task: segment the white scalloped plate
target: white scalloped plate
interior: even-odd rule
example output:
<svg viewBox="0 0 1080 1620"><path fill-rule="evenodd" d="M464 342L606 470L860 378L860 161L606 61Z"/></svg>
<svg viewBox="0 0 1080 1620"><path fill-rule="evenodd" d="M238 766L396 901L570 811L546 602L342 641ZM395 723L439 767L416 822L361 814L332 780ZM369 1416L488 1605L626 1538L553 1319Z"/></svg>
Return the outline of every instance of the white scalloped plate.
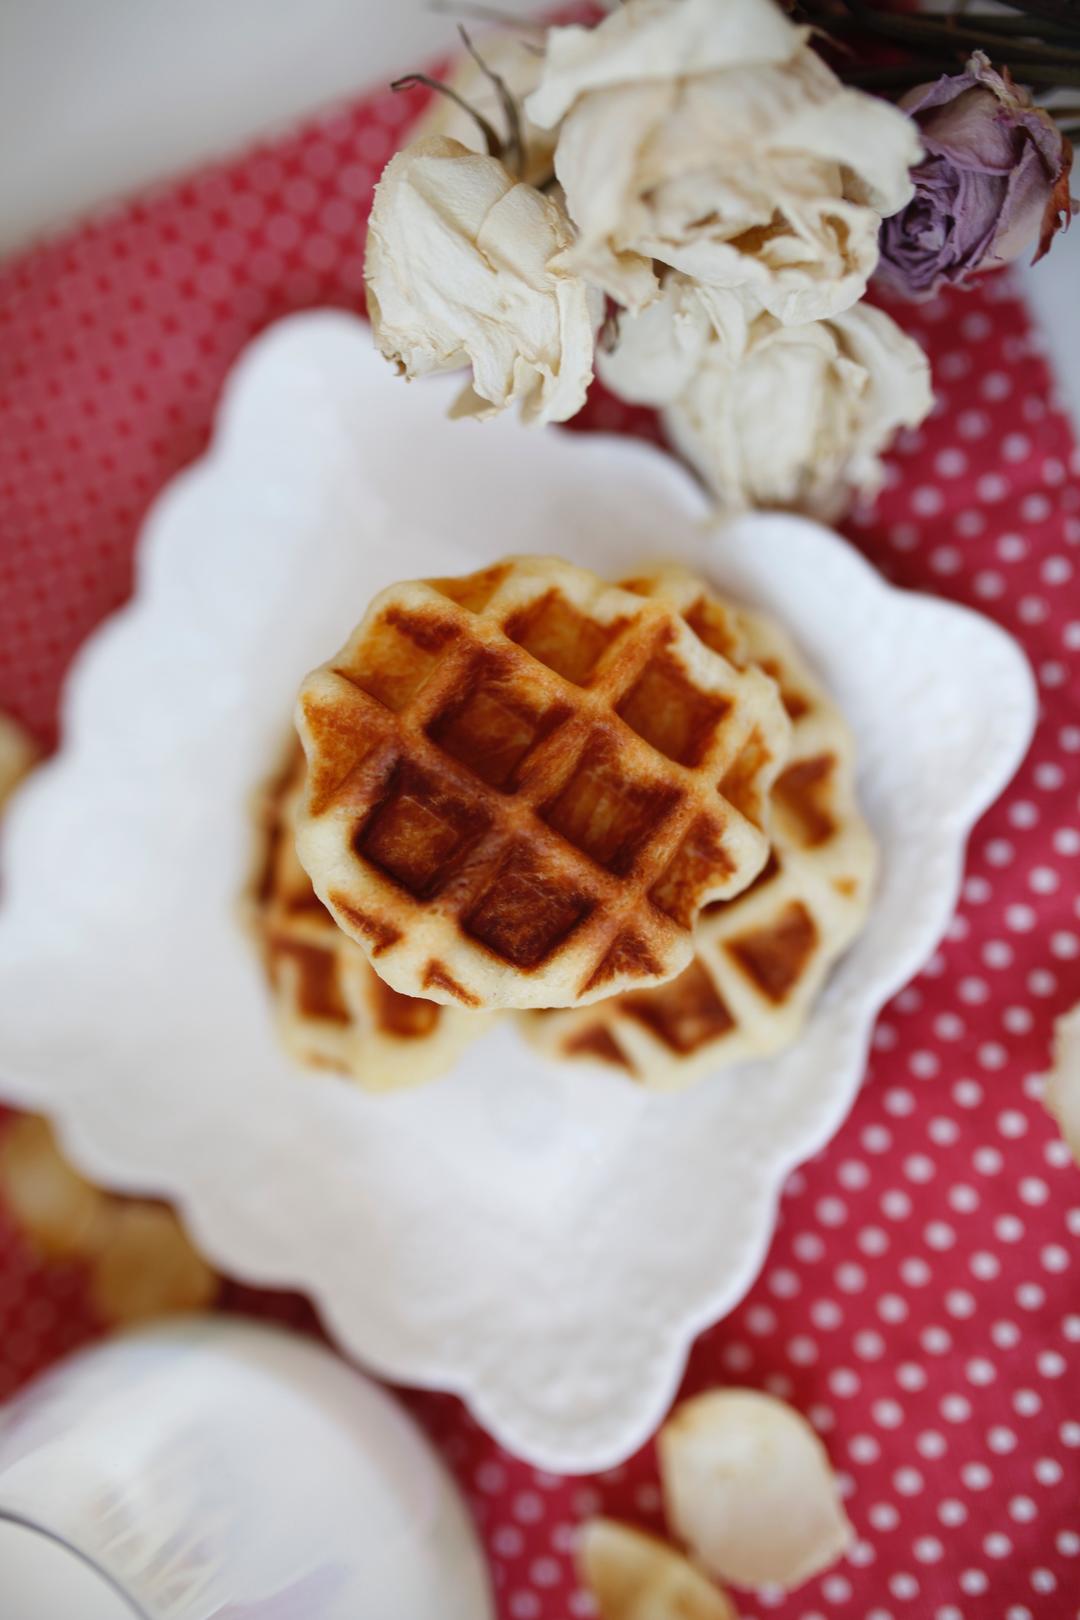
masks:
<svg viewBox="0 0 1080 1620"><path fill-rule="evenodd" d="M673 1394L691 1339L746 1292L768 1245L782 1177L835 1133L857 1090L875 1011L929 956L952 914L968 829L1016 769L1034 725L1034 689L1020 649L990 623L953 605L891 590L842 540L788 516L749 517L710 535L701 493L672 459L630 440L445 421L454 380L404 387L373 357L368 330L351 316L320 312L285 321L251 347L229 385L213 450L160 498L142 536L136 597L88 642L67 686L63 752L24 788L10 814L0 926L0 1068L9 1097L56 1115L75 1158L101 1181L175 1196L206 1253L234 1274L310 1292L342 1346L390 1379L458 1391L506 1446L553 1470L589 1470L616 1462L650 1434ZM554 551L613 575L661 553L701 565L723 586L785 619L840 699L858 734L865 806L883 847L882 887L867 931L839 969L798 1047L781 1057L717 1075L681 1096L647 1096L613 1075L549 1068L502 1026L441 1082L396 1097L368 1098L336 1078L295 1071L276 1048L260 973L234 915L249 856L248 796L274 758L300 675L342 640L374 591L395 578L466 571L510 551Z"/></svg>

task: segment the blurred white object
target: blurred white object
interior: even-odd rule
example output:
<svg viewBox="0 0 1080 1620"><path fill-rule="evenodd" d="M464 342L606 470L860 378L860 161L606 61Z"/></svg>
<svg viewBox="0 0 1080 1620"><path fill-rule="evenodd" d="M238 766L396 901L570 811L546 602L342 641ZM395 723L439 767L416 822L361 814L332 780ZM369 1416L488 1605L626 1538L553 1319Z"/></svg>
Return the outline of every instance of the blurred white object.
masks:
<svg viewBox="0 0 1080 1620"><path fill-rule="evenodd" d="M558 1472L604 1467L641 1445L672 1398L691 1339L741 1297L762 1261L785 1173L835 1132L856 1094L875 1011L929 956L953 912L967 831L1024 754L1034 718L1033 680L1018 646L986 619L943 601L890 589L852 547L822 528L783 514L755 514L710 531L706 497L675 459L633 439L532 430L506 415L483 426L445 419L458 377L395 382L357 318L328 310L282 321L252 346L229 382L212 452L164 493L139 544L137 598L86 643L65 694L63 751L27 781L7 814L0 923L0 1076L13 1097L61 1116L65 1145L94 1179L178 1194L203 1251L233 1271L307 1287L341 1341L388 1377L459 1391L506 1446ZM882 883L866 929L832 978L795 1048L775 1058L713 1075L679 1097L647 1095L615 1074L550 1065L498 1026L439 1082L389 1097L369 1097L329 1074L297 1070L278 1047L259 966L234 916L251 858L250 798L278 754L302 675L344 640L374 593L397 579L468 573L510 552L557 551L610 578L665 553L782 620L835 696L857 737L861 800L882 853ZM60 860L77 817L80 859Z"/></svg>
<svg viewBox="0 0 1080 1620"><path fill-rule="evenodd" d="M486 1620L492 1613L484 1564L462 1503L448 1475L411 1419L386 1393L319 1344L278 1329L227 1318L193 1318L104 1342L52 1368L0 1411L0 1519L32 1527L53 1540L51 1555L23 1544L3 1566L0 1611L7 1620L47 1615L109 1620L209 1620L228 1611L252 1620ZM35 1607L42 1579L49 1581L53 1607ZM128 1602L102 1591L103 1575ZM80 1606L64 1600L73 1588Z"/></svg>

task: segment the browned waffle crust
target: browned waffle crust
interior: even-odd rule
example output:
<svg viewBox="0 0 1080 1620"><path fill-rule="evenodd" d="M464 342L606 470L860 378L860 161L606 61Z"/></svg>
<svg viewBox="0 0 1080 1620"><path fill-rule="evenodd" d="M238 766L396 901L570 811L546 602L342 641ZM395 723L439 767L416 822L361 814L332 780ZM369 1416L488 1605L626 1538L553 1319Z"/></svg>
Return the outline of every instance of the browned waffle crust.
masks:
<svg viewBox="0 0 1080 1620"><path fill-rule="evenodd" d="M342 932L315 893L295 853L295 822L305 774L304 754L296 741L283 768L259 794L256 808L260 853L247 911L274 998L276 1024L284 1047L301 1063L347 1075L369 1090L395 1089L429 1079L451 1066L461 1051L487 1028L487 1018L398 993L377 976L360 947Z"/></svg>
<svg viewBox="0 0 1080 1620"><path fill-rule="evenodd" d="M378 597L341 652L304 681L296 720L308 759L308 790L299 818L297 848L319 897L397 991L466 1006L570 1006L669 978L687 964L700 905L741 892L764 865L769 843L763 829L768 790L786 755L790 732L775 686L755 668L740 672L698 638L673 606L606 585L597 576L552 558L514 558L471 577L396 585Z"/></svg>
<svg viewBox="0 0 1080 1620"><path fill-rule="evenodd" d="M522 1014L525 1032L546 1054L565 1059L589 1059L616 1066L656 1089L676 1089L706 1070L778 1050L796 1039L831 967L865 922L876 868L876 848L855 799L853 740L840 714L786 634L766 617L731 607L682 570L667 569L632 582L631 589L662 594L694 620L698 634L713 639L738 666L755 662L776 680L793 727L792 757L773 785L772 850L763 872L738 896L703 907L695 938L695 958L679 976L661 986L630 992L581 1009Z"/></svg>

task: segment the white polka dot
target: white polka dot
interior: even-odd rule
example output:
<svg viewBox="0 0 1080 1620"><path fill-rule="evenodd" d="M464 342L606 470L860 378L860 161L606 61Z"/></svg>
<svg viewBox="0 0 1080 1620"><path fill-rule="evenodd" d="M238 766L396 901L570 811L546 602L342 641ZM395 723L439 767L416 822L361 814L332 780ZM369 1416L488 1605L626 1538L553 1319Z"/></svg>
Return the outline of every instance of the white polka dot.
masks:
<svg viewBox="0 0 1080 1620"><path fill-rule="evenodd" d="M1017 1496L1012 1498L1008 1504L1009 1515L1018 1523L1027 1523L1035 1519L1037 1515L1036 1505L1031 1498L1024 1496Z"/></svg>
<svg viewBox="0 0 1080 1620"><path fill-rule="evenodd" d="M1033 1471L1036 1479L1042 1485L1049 1487L1059 1484L1064 1476L1064 1472L1060 1464L1054 1459L1045 1457L1039 1459L1035 1462Z"/></svg>
<svg viewBox="0 0 1080 1620"><path fill-rule="evenodd" d="M900 1295L888 1293L881 1296L877 1303L878 1314L883 1321L894 1324L905 1320L910 1312L906 1301Z"/></svg>
<svg viewBox="0 0 1080 1620"><path fill-rule="evenodd" d="M1045 1292L1039 1285L1032 1283L1022 1283L1016 1290L1016 1302L1025 1310L1039 1310L1045 1302Z"/></svg>
<svg viewBox="0 0 1080 1620"><path fill-rule="evenodd" d="M930 1248L939 1251L943 1251L952 1247L956 1241L956 1233L953 1227L944 1221L932 1221L924 1229L924 1240Z"/></svg>
<svg viewBox="0 0 1080 1620"><path fill-rule="evenodd" d="M875 1331L865 1329L854 1336L853 1345L856 1355L863 1360L878 1360L884 1355L886 1347L883 1337Z"/></svg>
<svg viewBox="0 0 1080 1620"><path fill-rule="evenodd" d="M940 1405L941 1414L947 1421L955 1423L965 1422L970 1418L972 1409L969 1400L960 1394L949 1394L942 1398Z"/></svg>
<svg viewBox="0 0 1080 1620"><path fill-rule="evenodd" d="M873 1257L878 1257L889 1249L889 1237L880 1227L872 1226L863 1229L858 1233L857 1242L862 1252Z"/></svg>
<svg viewBox="0 0 1080 1620"><path fill-rule="evenodd" d="M1008 1557L1014 1548L1010 1538L1000 1532L992 1532L983 1539L983 1549L987 1556L996 1559Z"/></svg>
<svg viewBox="0 0 1080 1620"><path fill-rule="evenodd" d="M797 1274L786 1267L778 1267L770 1273L767 1279L771 1293L775 1293L778 1299L793 1299L802 1286Z"/></svg>
<svg viewBox="0 0 1080 1620"><path fill-rule="evenodd" d="M999 1425L992 1428L987 1435L987 1443L990 1450L997 1454L1002 1455L1008 1454L1016 1448L1017 1440L1015 1433L1007 1428Z"/></svg>
<svg viewBox="0 0 1080 1620"><path fill-rule="evenodd" d="M1028 1176L1021 1179L1018 1189L1021 1200L1030 1205L1040 1205L1046 1202L1049 1196L1049 1189L1045 1181L1040 1178Z"/></svg>
<svg viewBox="0 0 1080 1620"><path fill-rule="evenodd" d="M945 1455L948 1449L947 1443L943 1435L936 1431L925 1431L917 1437L916 1448L920 1455L928 1459L935 1460Z"/></svg>
<svg viewBox="0 0 1080 1620"><path fill-rule="evenodd" d="M1004 1158L998 1149L988 1146L981 1146L975 1150L972 1156L972 1163L977 1172L983 1175L994 1175L1000 1173L1004 1166Z"/></svg>
<svg viewBox="0 0 1080 1620"><path fill-rule="evenodd" d="M1025 1231L1024 1223L1016 1216L1012 1214L1002 1214L995 1219L994 1228L995 1234L999 1240L1006 1242L1018 1242L1023 1238Z"/></svg>
<svg viewBox="0 0 1080 1620"><path fill-rule="evenodd" d="M981 1103L984 1094L980 1083L970 1078L964 1078L956 1082L952 1088L952 1095L959 1105L966 1108L975 1108Z"/></svg>
<svg viewBox="0 0 1080 1620"><path fill-rule="evenodd" d="M787 1347L787 1352L790 1359L796 1366L810 1366L819 1359L819 1350L817 1344L809 1335L797 1335L790 1340Z"/></svg>
<svg viewBox="0 0 1080 1620"><path fill-rule="evenodd" d="M991 1338L996 1347L1003 1349L1013 1348L1019 1343L1021 1336L1020 1330L1016 1324L1007 1320L997 1320L991 1326Z"/></svg>
<svg viewBox="0 0 1080 1620"><path fill-rule="evenodd" d="M988 1251L979 1251L972 1255L969 1261L969 1268L974 1276L981 1281L988 1281L998 1276L1001 1270L1001 1264L995 1255Z"/></svg>
<svg viewBox="0 0 1080 1620"><path fill-rule="evenodd" d="M841 1163L837 1171L837 1177L843 1187L850 1190L858 1190L868 1185L870 1180L870 1172L866 1164L860 1161L848 1159Z"/></svg>
<svg viewBox="0 0 1080 1620"><path fill-rule="evenodd" d="M898 1493L905 1496L914 1496L920 1494L924 1488L924 1478L918 1470L910 1467L904 1467L896 1471L893 1475L893 1484Z"/></svg>
<svg viewBox="0 0 1080 1620"><path fill-rule="evenodd" d="M986 600L997 599L1005 593L1006 587L1005 580L1001 574L995 570L984 569L979 571L975 576L973 583L975 594Z"/></svg>
<svg viewBox="0 0 1080 1620"><path fill-rule="evenodd" d="M952 1335L945 1329L935 1324L931 1324L922 1330L920 1334L920 1342L928 1353L936 1355L946 1354L952 1348Z"/></svg>
<svg viewBox="0 0 1080 1620"><path fill-rule="evenodd" d="M911 1092L903 1088L893 1087L886 1091L883 1100L886 1111L896 1117L903 1117L911 1114L915 1107L915 1098Z"/></svg>
<svg viewBox="0 0 1080 1620"><path fill-rule="evenodd" d="M889 1588L893 1596L906 1601L918 1596L920 1589L919 1583L915 1577L906 1572L899 1572L890 1577Z"/></svg>
<svg viewBox="0 0 1080 1620"><path fill-rule="evenodd" d="M961 1133L955 1121L946 1116L936 1116L928 1122L927 1133L932 1141L940 1145L950 1145L956 1141Z"/></svg>
<svg viewBox="0 0 1080 1620"><path fill-rule="evenodd" d="M1012 904L1006 907L1005 914L1006 925L1012 932L1029 932L1035 927L1037 920L1036 914L1031 907L1025 904Z"/></svg>
<svg viewBox="0 0 1080 1620"><path fill-rule="evenodd" d="M770 1334L775 1331L777 1324L776 1314L768 1305L756 1304L749 1307L744 1315L747 1329L751 1334L758 1335Z"/></svg>
<svg viewBox="0 0 1080 1620"><path fill-rule="evenodd" d="M867 1280L865 1269L854 1263L846 1262L837 1267L835 1275L836 1284L844 1293L857 1293L865 1289Z"/></svg>
<svg viewBox="0 0 1080 1620"><path fill-rule="evenodd" d="M993 1382L997 1376L996 1368L987 1358L977 1357L968 1361L965 1370L966 1375L969 1381L978 1386L984 1386Z"/></svg>
<svg viewBox="0 0 1080 1620"><path fill-rule="evenodd" d="M967 1319L974 1315L977 1307L974 1296L967 1290L953 1289L948 1291L945 1297L945 1307L949 1314L958 1319Z"/></svg>
<svg viewBox="0 0 1080 1620"><path fill-rule="evenodd" d="M987 1590L989 1583L987 1575L983 1571L975 1569L967 1569L961 1572L959 1579L959 1585L965 1594L973 1596L980 1595Z"/></svg>
<svg viewBox="0 0 1080 1620"><path fill-rule="evenodd" d="M867 1465L876 1462L880 1455L880 1447L876 1439L869 1435L859 1434L852 1437L848 1445L848 1451L853 1461L861 1465Z"/></svg>
<svg viewBox="0 0 1080 1620"><path fill-rule="evenodd" d="M899 1427L904 1417L903 1409L898 1402L888 1399L880 1399L874 1402L871 1410L874 1421L881 1427L889 1429Z"/></svg>
<svg viewBox="0 0 1080 1620"><path fill-rule="evenodd" d="M815 1211L817 1218L822 1225L832 1228L838 1227L846 1221L848 1212L846 1204L837 1197L826 1197L819 1200L815 1207Z"/></svg>
<svg viewBox="0 0 1080 1620"><path fill-rule="evenodd" d="M1056 1548L1063 1556L1074 1557L1080 1554L1080 1534L1071 1530L1063 1530L1058 1532L1055 1541Z"/></svg>
<svg viewBox="0 0 1080 1620"><path fill-rule="evenodd" d="M1062 1245L1052 1244L1044 1247L1040 1253L1041 1263L1046 1270L1055 1273L1065 1272L1071 1263L1069 1253Z"/></svg>
<svg viewBox="0 0 1080 1620"><path fill-rule="evenodd" d="M904 1282L912 1287L918 1287L925 1286L931 1280L932 1270L925 1260L920 1257L909 1257L902 1262L900 1268L900 1274Z"/></svg>
<svg viewBox="0 0 1080 1620"><path fill-rule="evenodd" d="M796 1235L793 1241L793 1251L800 1260L809 1263L819 1261L825 1253L825 1244L818 1234L811 1232L803 1232Z"/></svg>
<svg viewBox="0 0 1080 1620"><path fill-rule="evenodd" d="M1052 1571L1045 1568L1038 1568L1032 1571L1030 1579L1033 1589L1041 1593L1049 1593L1056 1589L1057 1581Z"/></svg>
<svg viewBox="0 0 1080 1620"><path fill-rule="evenodd" d="M940 1503L938 1509L938 1516L942 1523L951 1528L957 1527L965 1522L968 1516L967 1507L959 1500L947 1498Z"/></svg>
<svg viewBox="0 0 1080 1620"><path fill-rule="evenodd" d="M868 1511L868 1520L874 1528L883 1532L895 1529L899 1523L899 1514L896 1508L890 1503L879 1503L871 1505Z"/></svg>
<svg viewBox="0 0 1080 1620"><path fill-rule="evenodd" d="M1027 1389L1021 1389L1014 1392L1013 1399L1013 1405L1018 1415L1028 1417L1036 1415L1041 1409L1043 1404L1040 1396L1034 1391Z"/></svg>
<svg viewBox="0 0 1080 1620"><path fill-rule="evenodd" d="M831 1392L842 1398L848 1398L856 1395L861 1387L861 1381L858 1376L853 1370L841 1367L835 1369L829 1374L828 1382Z"/></svg>

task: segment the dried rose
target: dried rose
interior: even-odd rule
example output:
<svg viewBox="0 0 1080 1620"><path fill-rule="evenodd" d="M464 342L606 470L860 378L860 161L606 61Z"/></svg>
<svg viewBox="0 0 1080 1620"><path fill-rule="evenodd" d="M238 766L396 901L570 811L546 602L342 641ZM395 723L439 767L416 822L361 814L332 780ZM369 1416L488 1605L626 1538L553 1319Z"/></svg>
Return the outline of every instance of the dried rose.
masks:
<svg viewBox="0 0 1080 1620"><path fill-rule="evenodd" d="M369 311L377 347L407 378L472 366L473 377L452 409L453 416L489 417L518 401L527 420L561 422L581 409L592 374L594 335L602 300L573 272L558 262L573 240L573 229L557 204L534 188L515 180L497 158L472 152L454 139L432 138L408 146L388 163L376 191L367 240L365 272Z"/></svg>
<svg viewBox="0 0 1080 1620"><path fill-rule="evenodd" d="M879 274L887 284L912 297L930 296L942 285L962 283L978 272L1008 263L1036 242L1036 260L1048 251L1054 232L1067 225L1076 206L1068 194L1072 152L1070 144L1046 112L1034 106L1028 90L1014 84L1007 70L996 72L983 52L975 51L961 75L947 75L912 90L900 102L918 127L927 155L914 172L915 194L908 206L882 224Z"/></svg>
<svg viewBox="0 0 1080 1620"><path fill-rule="evenodd" d="M809 45L808 30L793 26L773 0L627 0L596 27L551 29L543 77L525 105L533 124L559 129L555 163L570 215L581 235L567 261L629 309L640 310L658 293L653 260L719 288L750 287L765 308L783 323L810 321L848 307L861 296L877 259L880 218L904 206L912 194L908 171L921 152L912 122L885 102L843 86Z"/></svg>
<svg viewBox="0 0 1080 1620"><path fill-rule="evenodd" d="M933 405L926 355L884 312L864 303L824 321L784 327L746 292L701 288L679 275L667 277L661 300L638 316L623 316L615 352L597 357L602 380L625 399L661 407L667 436L698 470L724 508L787 507L831 518L844 507L852 489L872 494L882 479L881 452L900 425L915 426Z"/></svg>
<svg viewBox="0 0 1080 1620"><path fill-rule="evenodd" d="M521 29L497 29L476 39L474 55L466 49L455 60L443 81L461 101L437 93L409 133L410 142L441 135L459 141L473 151L487 151L480 126L460 102L479 113L504 139L509 135L499 94L489 74L496 74L519 109L539 81L543 59L543 30L523 24ZM553 174L555 133L531 125L521 112L520 125L523 148L520 177L533 185L543 185Z"/></svg>

